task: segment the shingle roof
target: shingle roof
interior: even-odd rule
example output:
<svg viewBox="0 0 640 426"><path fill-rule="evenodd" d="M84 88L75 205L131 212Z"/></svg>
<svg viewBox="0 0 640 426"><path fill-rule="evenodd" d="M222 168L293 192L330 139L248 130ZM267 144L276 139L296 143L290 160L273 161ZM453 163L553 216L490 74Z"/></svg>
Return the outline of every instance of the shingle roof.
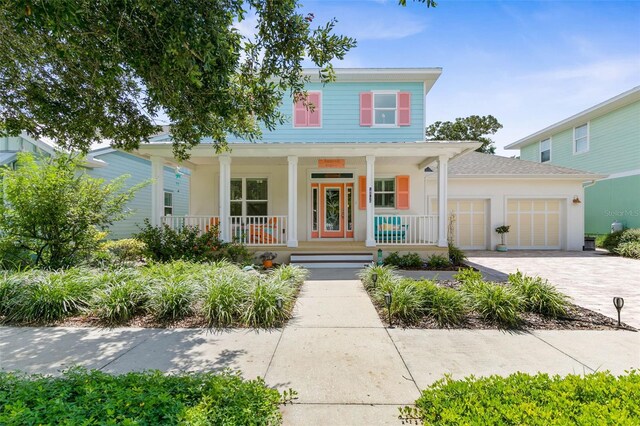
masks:
<svg viewBox="0 0 640 426"><path fill-rule="evenodd" d="M595 178L601 177L600 175L588 172L547 164L540 163L476 152L472 152L454 159L449 165L449 176L475 176L482 175L493 176L498 175L521 176L562 176L566 177L591 176Z"/></svg>

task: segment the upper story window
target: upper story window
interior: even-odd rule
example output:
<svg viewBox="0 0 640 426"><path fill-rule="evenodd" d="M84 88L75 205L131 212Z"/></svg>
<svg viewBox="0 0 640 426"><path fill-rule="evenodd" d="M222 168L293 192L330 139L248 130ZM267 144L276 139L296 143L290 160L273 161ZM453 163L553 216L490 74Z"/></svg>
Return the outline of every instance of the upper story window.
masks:
<svg viewBox="0 0 640 426"><path fill-rule="evenodd" d="M360 95L360 125L368 127L387 127L410 126L411 122L411 92L362 92Z"/></svg>
<svg viewBox="0 0 640 426"><path fill-rule="evenodd" d="M173 193L169 191L164 191L164 216L169 216L173 214Z"/></svg>
<svg viewBox="0 0 640 426"><path fill-rule="evenodd" d="M589 132L588 123L574 128L574 154L584 153L589 151Z"/></svg>
<svg viewBox="0 0 640 426"><path fill-rule="evenodd" d="M551 140L552 139L548 138L546 139L541 141L540 144L540 162L542 163L550 161L551 157Z"/></svg>
<svg viewBox="0 0 640 426"><path fill-rule="evenodd" d="M314 128L321 127L322 123L322 96L320 91L308 91L306 99L299 99L295 101L293 109L293 126L297 128Z"/></svg>
<svg viewBox="0 0 640 426"><path fill-rule="evenodd" d="M267 216L268 212L268 180L265 178L232 178L231 183L230 212L232 216Z"/></svg>

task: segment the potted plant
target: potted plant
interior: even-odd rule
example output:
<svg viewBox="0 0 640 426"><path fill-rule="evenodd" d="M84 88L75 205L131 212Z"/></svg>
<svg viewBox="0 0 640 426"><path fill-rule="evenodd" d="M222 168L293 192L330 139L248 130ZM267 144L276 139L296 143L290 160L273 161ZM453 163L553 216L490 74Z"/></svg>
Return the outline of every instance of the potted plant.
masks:
<svg viewBox="0 0 640 426"><path fill-rule="evenodd" d="M509 232L510 226L508 225L503 225L503 226L496 227L495 232L499 234L501 238L501 244L496 245L496 250L500 252L505 252L507 251L507 247L505 243L505 234Z"/></svg>
<svg viewBox="0 0 640 426"><path fill-rule="evenodd" d="M265 268L269 268L273 267L273 261L277 256L277 254L272 252L264 252L264 253L259 256L259 257L262 261L263 265Z"/></svg>

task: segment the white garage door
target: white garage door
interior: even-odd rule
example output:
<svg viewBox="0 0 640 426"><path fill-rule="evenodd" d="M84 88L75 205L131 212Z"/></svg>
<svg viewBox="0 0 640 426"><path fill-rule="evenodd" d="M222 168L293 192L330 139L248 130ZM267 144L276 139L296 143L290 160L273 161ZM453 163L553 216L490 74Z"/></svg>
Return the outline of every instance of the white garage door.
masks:
<svg viewBox="0 0 640 426"><path fill-rule="evenodd" d="M487 201L480 199L449 199L447 211L448 213L448 224L452 225L455 245L460 248L465 249L487 249ZM437 213L438 209L438 199L432 199L431 211Z"/></svg>
<svg viewBox="0 0 640 426"><path fill-rule="evenodd" d="M508 247L515 249L561 249L561 201L554 199L508 199L507 204L507 224L510 225L510 230L506 237Z"/></svg>

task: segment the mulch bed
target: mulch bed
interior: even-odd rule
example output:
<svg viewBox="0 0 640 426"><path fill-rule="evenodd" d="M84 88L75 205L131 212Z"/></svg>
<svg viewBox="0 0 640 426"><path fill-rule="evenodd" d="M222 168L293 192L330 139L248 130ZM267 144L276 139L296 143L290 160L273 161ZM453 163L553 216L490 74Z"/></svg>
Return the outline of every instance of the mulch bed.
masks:
<svg viewBox="0 0 640 426"><path fill-rule="evenodd" d="M574 304L569 304L567 316L555 319L545 317L535 313L525 312L520 315L523 321L520 328L510 330L520 331L535 330L617 330L638 331L633 327L623 322L619 328L616 320L596 312ZM485 320L471 311L466 317L465 321L459 325L447 329L467 329L486 330L505 329ZM416 322L408 323L397 319L393 319L393 327L421 329L444 329L434 320L428 316L424 316ZM388 314L385 306L377 303L371 299L380 318L385 326L389 327ZM437 281L441 286L459 290L460 282L449 280Z"/></svg>

